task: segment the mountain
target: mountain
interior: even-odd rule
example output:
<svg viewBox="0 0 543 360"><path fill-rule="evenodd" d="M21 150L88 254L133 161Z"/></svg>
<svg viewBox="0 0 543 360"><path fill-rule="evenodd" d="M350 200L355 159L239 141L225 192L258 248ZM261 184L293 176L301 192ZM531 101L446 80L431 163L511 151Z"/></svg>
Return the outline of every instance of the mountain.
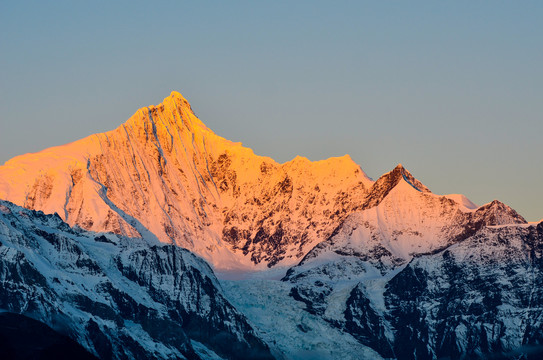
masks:
<svg viewBox="0 0 543 360"><path fill-rule="evenodd" d="M524 356L535 359L543 355L542 310L538 293L543 278L542 269L543 224L529 224L511 208L497 201L476 208L456 195L452 197L434 195L402 167L398 167L378 179L370 190L369 208L350 214L327 240L320 243L306 255L298 265L289 269L283 281L290 283L290 296L305 304L306 312L318 316L376 351L384 358L410 359L469 358L512 358Z"/></svg>
<svg viewBox="0 0 543 360"><path fill-rule="evenodd" d="M243 316L226 299L212 270L204 261L180 247L109 234L92 233L76 228L72 228L57 216L22 208L5 201L0 202L0 309L18 314L23 314L47 325L55 331L76 341L100 359L195 359L222 358L233 359L272 358L268 346L259 338Z"/></svg>
<svg viewBox="0 0 543 360"><path fill-rule="evenodd" d="M543 293L543 223L529 223L512 208L496 200L478 207L461 194L436 195L400 164L373 182L348 156L313 162L299 156L283 165L212 133L196 116L187 101L175 91L162 104L141 109L117 129L68 144L16 157L0 168L0 230L0 309L27 316L74 340L99 358L191 358L386 359L537 359L543 357Z"/></svg>
<svg viewBox="0 0 543 360"><path fill-rule="evenodd" d="M354 256L382 267L392 267L406 262L416 255L435 252L463 240L487 226L514 224L527 224L526 220L505 204L495 201L480 207L474 207L469 200L463 200L456 196L441 196L433 194L421 182L416 179L402 166L398 165L394 170L380 177L370 189L360 210L352 213L338 226L329 238L315 246L302 260L298 265L290 270L288 277L298 270L304 268L316 259L338 255Z"/></svg>
<svg viewBox="0 0 543 360"><path fill-rule="evenodd" d="M463 357L482 358L493 357L542 359L543 352L543 222L536 226L489 226L460 243L436 254L416 258L390 281L384 295L387 308L386 319L395 329L394 351L398 359L458 358ZM353 321L357 322L358 313L356 304L353 309Z"/></svg>
<svg viewBox="0 0 543 360"><path fill-rule="evenodd" d="M256 156L250 149L217 136L196 117L187 101L175 91L159 105L140 109L124 124L112 131L94 135L69 144L14 158L0 168L0 197L25 207L59 215L66 223L97 232L109 232L130 236L156 237L162 243L175 244L191 250L208 260L216 269L256 268L293 265L315 245L329 236L337 224L359 205L359 200L372 182L348 156L315 162L299 157L282 165L267 157Z"/></svg>

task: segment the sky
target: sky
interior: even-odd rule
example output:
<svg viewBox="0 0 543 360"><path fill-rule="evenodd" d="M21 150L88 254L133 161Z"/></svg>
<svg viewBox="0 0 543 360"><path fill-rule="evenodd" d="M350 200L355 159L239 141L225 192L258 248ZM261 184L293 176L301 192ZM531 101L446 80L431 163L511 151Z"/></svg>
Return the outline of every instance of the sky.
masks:
<svg viewBox="0 0 543 360"><path fill-rule="evenodd" d="M161 102L173 89L182 93L203 122L221 136L252 148L257 153L285 162L299 155L318 160L348 153L374 180L400 163L436 194L463 193L480 206L495 199L505 202L531 222L543 218L543 25L543 3L539 1L272 1L189 2L185 1L0 1L0 165L15 155L36 151L116 128L139 108Z"/></svg>

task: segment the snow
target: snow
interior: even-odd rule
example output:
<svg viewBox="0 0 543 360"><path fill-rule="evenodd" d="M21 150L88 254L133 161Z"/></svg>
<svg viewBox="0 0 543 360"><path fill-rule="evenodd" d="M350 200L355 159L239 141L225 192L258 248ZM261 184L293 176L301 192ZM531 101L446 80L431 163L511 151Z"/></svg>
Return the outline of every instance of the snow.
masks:
<svg viewBox="0 0 543 360"><path fill-rule="evenodd" d="M448 226L456 210L467 213L476 211L477 207L463 195L434 195L399 164L393 171L383 176L401 173L401 179L378 207L355 214L376 185L348 155L313 162L299 156L281 165L269 157L257 156L252 150L218 136L196 117L186 99L175 90L160 104L142 108L116 130L90 136L72 143L17 157L0 166L0 197L25 207L58 214L67 222L95 232L108 232L134 237L142 236L189 249L205 259L224 276L243 277L245 273L264 271L270 266L285 268L295 265L320 242L325 241L350 214L354 220L369 224L376 229L359 229L352 241L363 245L374 235L396 258L409 259L412 254L434 251L447 243L440 233L440 226ZM269 240L275 234L282 239L278 245ZM440 204L446 199L455 205Z"/></svg>
<svg viewBox="0 0 543 360"><path fill-rule="evenodd" d="M228 297L249 319L279 357L292 359L315 358L377 358L376 354L331 323L342 323L351 291L360 289L378 313L386 314L384 294L388 282L407 266L422 266L433 277L426 286L430 293L449 288L439 257L446 247L455 260L467 265L492 263L495 259L523 262L519 250L525 245L515 236L538 223L523 224L505 204L494 202L479 207L462 194L435 195L400 165L374 183L348 155L314 162L299 156L281 165L270 158L255 155L251 149L219 137L200 121L180 93L174 92L161 104L140 109L126 123L107 133L93 135L72 143L17 157L0 167L0 196L25 207L55 213L70 224L102 234L117 245L97 242L85 235L63 234L50 224L36 226L58 236L58 246L31 238L10 236L17 232L8 221L0 223L0 235L16 239L10 248L1 250L4 260L16 262L21 253L46 277L55 291L64 294L74 293L83 294L97 303L107 305L112 300L98 290L105 276L133 297L140 304L164 311L164 306L157 303L135 283L126 279L112 263L112 255L139 268L149 267L148 260L137 251L152 245L173 244L189 249L210 263L185 253L182 261L205 274L216 287L220 286L213 273L214 269ZM324 295L324 312L321 317L305 311L303 303L294 300L288 293L296 286L313 286L317 280L331 290ZM507 303L497 308L507 328L521 329L517 304ZM156 290L167 292L175 287L175 274L145 277ZM127 323L127 329L140 337L142 342L163 354L180 355L153 343L138 324ZM72 265L78 260L94 260L100 270L91 276ZM494 225L485 224L469 239L455 239L471 224L488 221ZM221 358L201 343L193 341L193 347L203 358L216 360ZM75 318L86 321L90 316L68 302L60 305ZM204 312L209 311L212 299L205 297L187 303L189 309L198 306ZM501 271L495 286L511 289L516 284ZM481 291L473 290L462 300L471 303L483 302ZM505 347L519 346L511 332L502 340ZM422 305L430 315L437 311L437 302L430 300ZM12 206L0 204L0 217L12 216ZM453 330L461 338L466 336L468 329L462 323ZM499 245L499 234L510 235L507 246ZM520 277L527 275L522 267L510 271ZM33 242L39 251L28 251L28 242ZM21 218L29 218L28 212L17 209ZM197 295L182 293L181 298L192 299ZM101 321L102 327L114 326L113 322ZM278 281L289 272L289 282ZM392 328L387 328L387 338L392 338ZM165 254L157 260L167 262Z"/></svg>
<svg viewBox="0 0 543 360"><path fill-rule="evenodd" d="M239 281L221 280L222 286L228 299L243 313L248 317L251 323L279 357L283 354L286 359L336 359L340 358L345 360L356 359L380 359L379 354L367 347L362 345L349 335L335 328L318 316L312 315L303 310L303 304L293 299L289 294L292 284L274 280L251 279Z"/></svg>
<svg viewBox="0 0 543 360"><path fill-rule="evenodd" d="M475 204L463 194L448 194L443 196L454 201L469 210L473 210L478 208L479 207Z"/></svg>
<svg viewBox="0 0 543 360"><path fill-rule="evenodd" d="M377 206L350 215L341 227L339 232L331 241L332 249L344 252L353 251L366 254L376 246L384 246L394 257L407 261L415 254L428 252L446 245L449 239L442 229L454 222L454 215L458 208L448 203L440 201L440 197L433 194L423 193L414 188L411 184L401 180ZM320 261L328 261L329 254Z"/></svg>
<svg viewBox="0 0 543 360"><path fill-rule="evenodd" d="M216 135L197 118L185 98L179 92L173 92L160 104L142 108L116 130L90 136L72 143L13 158L0 168L0 197L25 207L58 214L67 222L95 232L111 232L132 237L154 235L163 243L173 243L191 250L208 260L217 270L244 271L265 270L272 260L274 266L287 267L296 264L302 256L331 233L337 224L329 218L338 207L356 207L357 196L374 183L348 155L314 162L299 157L280 165L271 158L258 156L250 149ZM293 243L276 250L277 254L266 255L270 250L254 244L248 254L240 250L246 239L241 239L234 245L223 240L223 231L233 227L245 232L249 240L262 228L273 234L279 224L284 224L285 233ZM292 185L292 193L284 194L276 189L287 178ZM351 198L348 206L340 195ZM238 215L240 219L232 219L232 214Z"/></svg>
<svg viewBox="0 0 543 360"><path fill-rule="evenodd" d="M196 352L202 359L203 360L224 360L223 358L219 356L214 352L203 344L198 342L194 340L190 340L193 347Z"/></svg>
<svg viewBox="0 0 543 360"><path fill-rule="evenodd" d="M121 237L107 233L92 233L69 227L58 217L33 212L0 200L0 274L7 277L0 280L4 285L6 305L11 312L26 313L54 328L60 324L64 326L63 333L70 335L88 349L94 352L94 345L89 342L87 324L94 320L112 344L117 359L128 349L114 348L123 344L123 337L139 344L156 359L182 358L183 334L179 334L179 344L164 342L143 327L147 321L162 320L174 322L177 317L170 315L172 311L184 311L205 318L215 319L219 317L230 333L242 343L255 339L241 316L223 297L220 285L211 268L205 261L185 250L170 246L156 246L151 240ZM221 359L200 343L197 350L206 359ZM139 309L135 313L127 314L132 305Z"/></svg>
<svg viewBox="0 0 543 360"><path fill-rule="evenodd" d="M252 279L273 280L278 280L282 279L285 275L289 268L288 267L277 266L271 269L262 270L248 269L247 268L234 270L227 270L221 269L215 270L215 274L219 280L248 280Z"/></svg>

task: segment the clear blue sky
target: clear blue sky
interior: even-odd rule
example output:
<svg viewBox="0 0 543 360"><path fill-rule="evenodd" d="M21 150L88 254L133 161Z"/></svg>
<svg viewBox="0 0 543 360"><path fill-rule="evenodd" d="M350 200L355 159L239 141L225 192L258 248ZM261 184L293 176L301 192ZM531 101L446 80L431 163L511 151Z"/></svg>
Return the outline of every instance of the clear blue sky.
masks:
<svg viewBox="0 0 543 360"><path fill-rule="evenodd" d="M0 164L16 155L49 147L115 128L142 106L158 103L173 90L178 90L190 101L198 116L215 132L283 162L300 155L316 160L348 153L374 179L400 162L436 193L464 193L479 205L499 198L531 221L543 218L543 3L539 1L349 1L198 2L172 1L0 1Z"/></svg>

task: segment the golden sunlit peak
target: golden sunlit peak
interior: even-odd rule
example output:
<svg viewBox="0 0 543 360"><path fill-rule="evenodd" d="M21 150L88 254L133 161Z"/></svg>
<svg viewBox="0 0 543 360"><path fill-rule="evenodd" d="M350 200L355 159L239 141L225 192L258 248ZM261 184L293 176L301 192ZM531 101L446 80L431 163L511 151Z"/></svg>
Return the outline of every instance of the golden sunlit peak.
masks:
<svg viewBox="0 0 543 360"><path fill-rule="evenodd" d="M354 161L350 155L348 154L346 154L337 158L342 159L346 161L353 162L354 164Z"/></svg>
<svg viewBox="0 0 543 360"><path fill-rule="evenodd" d="M187 108L192 111L190 104L182 95L182 94L176 91L172 91L169 96L165 97L162 102L156 105L151 105L138 109L147 113L148 110L155 111L155 109L162 110L166 107L167 108L179 108L177 107Z"/></svg>
<svg viewBox="0 0 543 360"><path fill-rule="evenodd" d="M303 156L298 155L291 161L294 162L309 162L311 161L307 158Z"/></svg>
<svg viewBox="0 0 543 360"><path fill-rule="evenodd" d="M179 103L182 105L190 108L190 104L189 103L183 96L180 92L176 91L172 91L170 95L164 99L163 103L165 103L172 100L177 103Z"/></svg>
<svg viewBox="0 0 543 360"><path fill-rule="evenodd" d="M188 109L192 112L191 106L189 102L185 99L181 93L177 91L172 91L168 97L164 98L163 102L160 104L155 106L157 107L164 106L164 105L169 106L167 105L171 106L174 104L175 107L181 106L182 107Z"/></svg>
<svg viewBox="0 0 543 360"><path fill-rule="evenodd" d="M177 91L172 91L170 95L170 97L174 98L178 98L181 99L186 100L182 95L182 94Z"/></svg>

